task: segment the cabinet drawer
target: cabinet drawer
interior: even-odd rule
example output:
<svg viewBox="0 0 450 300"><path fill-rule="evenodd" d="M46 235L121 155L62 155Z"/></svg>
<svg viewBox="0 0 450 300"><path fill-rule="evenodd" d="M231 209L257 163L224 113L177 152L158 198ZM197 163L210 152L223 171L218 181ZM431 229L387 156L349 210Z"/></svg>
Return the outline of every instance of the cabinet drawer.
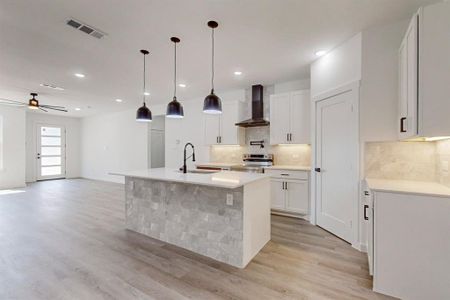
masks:
<svg viewBox="0 0 450 300"><path fill-rule="evenodd" d="M286 170L284 170L265 169L265 173L271 176L272 177L276 178L293 179L308 180L309 176L307 171Z"/></svg>

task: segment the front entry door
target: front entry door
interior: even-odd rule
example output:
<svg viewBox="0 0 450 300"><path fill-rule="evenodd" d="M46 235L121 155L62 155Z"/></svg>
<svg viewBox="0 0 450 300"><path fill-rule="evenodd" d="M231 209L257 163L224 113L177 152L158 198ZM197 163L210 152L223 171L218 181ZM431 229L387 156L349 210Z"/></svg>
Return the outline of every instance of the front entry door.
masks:
<svg viewBox="0 0 450 300"><path fill-rule="evenodd" d="M357 113L354 109L355 90L349 90L316 102L316 178L317 186L316 207L317 225L347 241L352 242L352 229L358 194L358 175L357 171L358 161L358 122Z"/></svg>
<svg viewBox="0 0 450 300"><path fill-rule="evenodd" d="M37 147L36 157L37 161L37 180L53 179L60 178L65 178L65 149L65 131L64 127L51 125L45 125L41 124L37 126L37 139L36 143Z"/></svg>

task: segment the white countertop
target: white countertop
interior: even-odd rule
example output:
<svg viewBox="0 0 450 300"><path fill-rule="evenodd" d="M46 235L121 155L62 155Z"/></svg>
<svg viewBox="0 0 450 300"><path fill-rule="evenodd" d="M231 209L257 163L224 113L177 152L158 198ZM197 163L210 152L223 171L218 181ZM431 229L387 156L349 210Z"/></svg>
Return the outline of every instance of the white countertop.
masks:
<svg viewBox="0 0 450 300"><path fill-rule="evenodd" d="M311 167L307 166L286 165L275 165L268 167L263 167L266 169L281 170L285 170L302 171L310 171L311 169Z"/></svg>
<svg viewBox="0 0 450 300"><path fill-rule="evenodd" d="M270 177L265 174L229 171L222 171L215 173L206 173L202 174L192 173L188 173L184 174L175 169L165 168L155 168L153 169L148 169L133 171L117 172L109 173L112 175L118 175L128 177L134 177L138 178L187 183L192 184L203 185L226 188L237 188L258 180Z"/></svg>
<svg viewBox="0 0 450 300"><path fill-rule="evenodd" d="M379 179L365 178L369 189L373 191L392 192L425 195L445 197L450 197L450 188L446 186L436 182L413 181L403 180L393 180Z"/></svg>

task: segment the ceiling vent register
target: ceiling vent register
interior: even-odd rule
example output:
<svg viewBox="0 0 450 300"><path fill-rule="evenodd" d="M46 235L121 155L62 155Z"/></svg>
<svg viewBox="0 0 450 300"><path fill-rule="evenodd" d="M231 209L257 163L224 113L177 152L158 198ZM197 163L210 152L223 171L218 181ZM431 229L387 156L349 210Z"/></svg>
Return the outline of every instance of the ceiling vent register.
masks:
<svg viewBox="0 0 450 300"><path fill-rule="evenodd" d="M89 35L98 39L104 38L103 37L107 34L103 32L99 30L98 30L93 27L82 22L78 21L74 19L69 19L66 24Z"/></svg>

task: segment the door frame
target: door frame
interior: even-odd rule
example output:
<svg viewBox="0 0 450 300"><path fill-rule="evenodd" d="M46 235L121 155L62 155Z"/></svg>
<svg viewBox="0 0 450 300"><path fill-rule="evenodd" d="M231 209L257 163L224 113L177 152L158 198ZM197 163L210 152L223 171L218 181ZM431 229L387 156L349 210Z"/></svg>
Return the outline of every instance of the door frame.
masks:
<svg viewBox="0 0 450 300"><path fill-rule="evenodd" d="M361 165L360 160L360 142L359 138L360 134L359 119L360 80L357 80L320 94L312 96L311 115L311 146L312 162L311 175L310 179L311 183L310 189L311 201L310 205L311 209L311 215L310 224L317 225L317 175L314 169L316 167L317 151L317 126L316 122L317 104L318 102L337 95L350 92L354 111L356 114L353 124L354 134L355 139L354 144L356 156L354 161L355 165L355 171L353 175L353 180L355 184L355 190L352 208L352 239L350 242L354 248L361 250L359 241L360 221L359 211L360 180Z"/></svg>
<svg viewBox="0 0 450 300"><path fill-rule="evenodd" d="M66 146L67 148L67 143L66 139L67 139L66 129L65 125L61 124L52 123L36 122L34 125L34 148L35 152L33 154L33 159L36 159L34 164L35 168L34 176L34 180L37 181L56 179L63 179L67 178L67 151ZM43 126L48 127L57 127L61 128L62 132L62 144L61 167L63 168L61 176L44 178L40 178L39 174L41 173L39 169L40 165L38 160L37 155L40 151L39 147L41 143L37 141L41 136L39 128Z"/></svg>

